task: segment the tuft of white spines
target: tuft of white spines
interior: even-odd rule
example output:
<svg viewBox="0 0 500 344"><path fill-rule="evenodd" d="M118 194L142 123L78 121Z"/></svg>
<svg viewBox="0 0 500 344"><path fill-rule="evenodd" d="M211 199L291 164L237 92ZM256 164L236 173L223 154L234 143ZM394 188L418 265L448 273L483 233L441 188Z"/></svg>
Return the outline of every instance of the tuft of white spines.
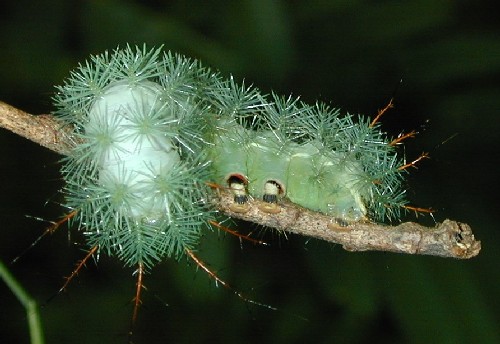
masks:
<svg viewBox="0 0 500 344"><path fill-rule="evenodd" d="M207 180L229 186L228 175L241 175L248 184L237 188L242 201L247 188L251 196L261 197L271 186L275 188L272 199L287 197L298 204L347 221L397 219L404 203L402 160L379 127L360 115L357 121L350 115L340 116L339 111L320 103L310 106L293 97L265 96L255 87L237 84L232 77L224 78L194 60L157 49L127 47L94 56L77 68L57 91L54 100L57 110L55 114L74 128L78 145L64 161L62 173L66 181L65 192L68 206L76 211L76 221L88 238L88 244L110 255L116 255L128 265L141 264L149 268L165 257L177 258L197 245L203 227L216 213L208 203Z"/></svg>

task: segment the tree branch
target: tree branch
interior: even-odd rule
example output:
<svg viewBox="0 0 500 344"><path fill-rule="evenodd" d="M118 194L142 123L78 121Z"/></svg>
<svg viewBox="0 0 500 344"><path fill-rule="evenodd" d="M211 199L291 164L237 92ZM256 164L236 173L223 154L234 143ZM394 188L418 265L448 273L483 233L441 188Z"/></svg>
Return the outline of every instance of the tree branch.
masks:
<svg viewBox="0 0 500 344"><path fill-rule="evenodd" d="M362 251L373 250L412 254L430 255L466 259L476 256L481 251L481 242L476 240L469 225L451 220L447 220L433 228L427 227L411 222L402 223L396 226L389 226L366 222L351 223L346 226L339 225L329 216L303 208L284 200L279 203L276 210L271 213L259 210L267 203L254 199L250 199L244 212L234 210L233 193L223 189L218 189L214 202L219 211L231 217L253 222L265 226L275 228L280 231L293 233L340 244L348 251ZM68 154L76 141L69 128L64 126L54 117L50 115L33 116L0 101L0 126L54 151L61 154Z"/></svg>
<svg viewBox="0 0 500 344"><path fill-rule="evenodd" d="M57 119L50 115L42 115L34 116L0 101L0 126L60 154L66 155L69 153L75 142L71 132L71 128L65 127Z"/></svg>

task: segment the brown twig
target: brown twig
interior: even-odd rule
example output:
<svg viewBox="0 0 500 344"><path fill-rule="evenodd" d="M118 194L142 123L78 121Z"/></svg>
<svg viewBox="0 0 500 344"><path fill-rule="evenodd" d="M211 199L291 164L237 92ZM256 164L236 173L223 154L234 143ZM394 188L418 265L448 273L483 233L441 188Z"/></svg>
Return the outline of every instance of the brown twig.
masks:
<svg viewBox="0 0 500 344"><path fill-rule="evenodd" d="M245 220L286 232L298 234L340 244L348 251L362 251L373 250L412 254L430 255L466 259L476 256L480 252L481 246L480 241L476 240L469 225L450 220L446 220L432 228L422 226L416 223L410 222L402 223L396 226L389 226L366 222L359 222L343 226L335 223L331 217L300 207L285 200L279 203L279 212L273 214L260 211L259 206L263 207L263 202L255 199L249 199L247 212L235 212L231 210L234 195L228 191L219 189L214 202L220 212L232 217ZM61 124L55 117L48 115L33 116L0 101L0 126L61 154L68 154L74 145L75 139L68 128L63 128Z"/></svg>
<svg viewBox="0 0 500 344"><path fill-rule="evenodd" d="M302 235L340 244L348 251L366 251L370 250L385 251L401 253L429 255L467 259L476 256L481 248L480 241L476 241L469 225L450 220L446 220L432 229L412 222L402 223L396 226L389 226L366 222L358 222L343 226L337 223L329 216L303 208L287 201L282 201L279 205L280 211L274 214L266 213L258 210L265 202L251 198L248 203L248 211L244 213L232 211L230 206L233 202L233 194L223 190L219 190L219 197L217 201L218 208L228 216L256 223L283 231Z"/></svg>
<svg viewBox="0 0 500 344"><path fill-rule="evenodd" d="M73 146L74 142L70 128L64 126L54 117L50 115L42 115L34 116L0 101L0 126L47 148L60 154L67 155Z"/></svg>

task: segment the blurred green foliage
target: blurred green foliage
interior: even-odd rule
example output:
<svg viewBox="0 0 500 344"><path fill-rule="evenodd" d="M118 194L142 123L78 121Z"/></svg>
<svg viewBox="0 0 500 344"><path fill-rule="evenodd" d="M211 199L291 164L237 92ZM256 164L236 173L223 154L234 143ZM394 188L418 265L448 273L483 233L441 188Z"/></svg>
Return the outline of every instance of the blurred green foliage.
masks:
<svg viewBox="0 0 500 344"><path fill-rule="evenodd" d="M419 206L433 206L438 222L448 217L471 224L477 237L483 241L483 252L471 262L384 253L348 253L335 245L265 232L263 237L272 247L256 247L225 235L207 232L198 252L225 279L252 298L279 308L278 312L248 305L223 288L215 288L213 282L187 262L166 261L146 276L143 305L135 329L134 343L181 342L343 343L500 343L500 300L497 289L500 279L498 244L498 145L500 97L500 28L493 1L318 1L276 1L254 0L222 1L99 0L85 1L16 1L4 1L0 6L0 99L32 113L50 113L53 85L61 83L71 69L90 55L128 43L158 45L191 56L264 90L299 95L306 101L324 100L353 113L375 114L394 95L396 108L384 116L383 125L393 135L414 129L420 130L418 138L407 142L405 150L409 159L429 150L432 157L410 176L410 199ZM135 280L130 269L123 269L115 259L101 256L98 264L89 264L67 291L49 300L84 253L80 234L63 230L43 240L10 269L43 306L42 319L48 343L125 343L131 315ZM0 136L1 161L0 166L0 258L7 262L28 247L47 225L26 215L55 219L61 216L57 156L2 129ZM0 282L0 343L28 342L24 311ZM432 218L418 217L419 222L432 224Z"/></svg>

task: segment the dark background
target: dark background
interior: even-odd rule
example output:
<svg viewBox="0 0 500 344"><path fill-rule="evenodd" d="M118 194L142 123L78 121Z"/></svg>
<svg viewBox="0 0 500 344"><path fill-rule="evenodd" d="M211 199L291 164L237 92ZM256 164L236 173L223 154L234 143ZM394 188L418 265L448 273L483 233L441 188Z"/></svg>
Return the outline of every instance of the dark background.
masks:
<svg viewBox="0 0 500 344"><path fill-rule="evenodd" d="M298 95L309 102L321 99L352 113L374 114L394 95L396 107L383 117L384 128L392 135L417 128L421 135L405 144L409 160L425 150L432 156L411 173L409 197L414 205L436 208L435 220L453 219L469 223L484 246L480 256L469 261L376 252L348 253L339 246L294 236L283 237L266 230L264 237L271 247L255 247L230 236L207 231L197 253L222 277L251 298L278 308L278 312L246 304L229 291L220 287L185 259L181 261L166 260L145 277L146 288L134 334L135 343L171 342L176 343L228 342L295 343L311 342L380 343L500 343L498 192L498 141L500 98L500 27L494 1L263 1L33 1L4 1L0 7L0 99L32 113L50 113L53 85L60 84L70 70L89 56L127 43L157 45L194 57L207 64L267 91ZM41 315L48 343L123 343L127 341L135 282L132 269L123 268L118 259L102 256L97 264L89 263L65 292L50 300L79 259L85 254L80 235L65 228L41 241L9 269L42 306ZM57 219L66 211L61 206L58 155L0 129L0 259L7 263L40 236L47 224L34 218ZM28 343L25 313L9 290L0 282L0 343ZM430 216L416 218L419 222L433 225Z"/></svg>

